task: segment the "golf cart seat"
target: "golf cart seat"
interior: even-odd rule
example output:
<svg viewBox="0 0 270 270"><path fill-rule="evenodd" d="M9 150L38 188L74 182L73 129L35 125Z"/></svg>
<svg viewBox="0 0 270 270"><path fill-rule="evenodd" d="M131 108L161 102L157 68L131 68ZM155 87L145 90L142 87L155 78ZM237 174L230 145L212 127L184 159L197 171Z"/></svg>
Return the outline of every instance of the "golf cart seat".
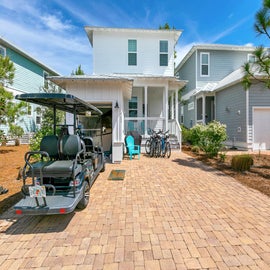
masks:
<svg viewBox="0 0 270 270"><path fill-rule="evenodd" d="M37 177L41 175L41 171L44 167L44 166L48 165L52 163L59 158L58 147L58 137L55 135L47 135L42 138L40 145L40 151L30 151L25 154L25 164L23 172L24 178L27 176ZM39 156L40 160L36 162L32 163L31 164L30 160L32 156Z"/></svg>
<svg viewBox="0 0 270 270"><path fill-rule="evenodd" d="M81 141L80 137L77 135L64 135L60 140L59 145L59 149L60 159L53 162L43 167L43 175L46 175L48 177L74 177L82 171L82 165L79 163L83 154L85 150Z"/></svg>

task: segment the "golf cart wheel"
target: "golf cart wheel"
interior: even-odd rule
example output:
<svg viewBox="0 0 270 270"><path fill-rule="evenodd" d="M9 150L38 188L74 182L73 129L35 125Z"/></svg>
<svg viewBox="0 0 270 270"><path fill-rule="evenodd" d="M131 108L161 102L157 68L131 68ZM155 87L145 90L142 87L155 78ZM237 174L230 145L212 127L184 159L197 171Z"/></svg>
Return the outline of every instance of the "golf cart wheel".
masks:
<svg viewBox="0 0 270 270"><path fill-rule="evenodd" d="M103 161L103 166L101 170L101 172L104 172L105 170L105 166L106 168L105 163L105 161Z"/></svg>
<svg viewBox="0 0 270 270"><path fill-rule="evenodd" d="M83 197L77 205L77 208L82 210L86 208L88 204L90 196L90 187L88 182L86 181L84 181L83 188Z"/></svg>

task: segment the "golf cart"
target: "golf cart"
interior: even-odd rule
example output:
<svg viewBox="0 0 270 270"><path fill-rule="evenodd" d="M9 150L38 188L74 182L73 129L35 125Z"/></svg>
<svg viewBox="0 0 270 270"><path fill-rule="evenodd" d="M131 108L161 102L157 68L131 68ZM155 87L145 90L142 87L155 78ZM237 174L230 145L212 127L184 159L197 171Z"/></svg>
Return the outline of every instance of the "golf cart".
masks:
<svg viewBox="0 0 270 270"><path fill-rule="evenodd" d="M84 135L78 127L78 118L80 115L101 118L102 112L94 106L77 98L71 94L53 93L32 93L17 95L15 99L53 108L54 114L54 134L45 136L42 138L39 151L30 151L25 154L25 163L22 174L23 181L22 190L23 198L14 206L15 214L43 215L58 214L66 214L74 211L76 207L83 210L87 205L89 201L90 189L99 173L105 170L105 161L102 145L95 146L93 137ZM56 126L56 110L60 110L68 113L73 119L73 124L63 125ZM57 130L61 131L56 135ZM100 132L98 136L103 136Z"/></svg>

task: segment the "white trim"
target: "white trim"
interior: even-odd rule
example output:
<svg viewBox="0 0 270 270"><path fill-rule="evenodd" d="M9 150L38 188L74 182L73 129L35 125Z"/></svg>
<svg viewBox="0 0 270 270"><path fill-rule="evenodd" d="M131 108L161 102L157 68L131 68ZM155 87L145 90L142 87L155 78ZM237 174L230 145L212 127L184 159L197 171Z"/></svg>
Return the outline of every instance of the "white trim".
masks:
<svg viewBox="0 0 270 270"><path fill-rule="evenodd" d="M3 51L3 57L6 57L6 48L0 45L0 47ZM2 54L1 53L1 55L2 55Z"/></svg>
<svg viewBox="0 0 270 270"><path fill-rule="evenodd" d="M249 90L247 90L246 93L246 141L249 142L250 142L249 139Z"/></svg>
<svg viewBox="0 0 270 270"><path fill-rule="evenodd" d="M254 140L255 136L254 121L254 116L255 110L257 110L270 109L270 106L253 106L252 109L252 149L255 150L260 150L258 149L254 146L256 146ZM266 149L261 149L261 150L265 150Z"/></svg>

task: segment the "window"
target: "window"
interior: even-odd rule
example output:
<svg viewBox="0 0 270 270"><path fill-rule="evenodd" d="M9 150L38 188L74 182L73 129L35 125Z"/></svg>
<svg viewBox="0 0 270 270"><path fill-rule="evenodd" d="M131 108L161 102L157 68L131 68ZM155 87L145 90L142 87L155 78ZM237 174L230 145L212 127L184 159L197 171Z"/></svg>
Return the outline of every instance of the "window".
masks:
<svg viewBox="0 0 270 270"><path fill-rule="evenodd" d="M36 124L41 124L41 109L42 108L38 107L36 109Z"/></svg>
<svg viewBox="0 0 270 270"><path fill-rule="evenodd" d="M201 64L200 68L200 72L201 76L209 76L209 60L210 56L209 53L201 53L200 56L200 62Z"/></svg>
<svg viewBox="0 0 270 270"><path fill-rule="evenodd" d="M255 55L251 54L248 54L248 63L255 63L256 62L256 58Z"/></svg>
<svg viewBox="0 0 270 270"><path fill-rule="evenodd" d="M168 66L168 41L162 40L160 42L160 66Z"/></svg>
<svg viewBox="0 0 270 270"><path fill-rule="evenodd" d="M36 116L36 124L39 124L37 125L41 124L41 117L40 116Z"/></svg>
<svg viewBox="0 0 270 270"><path fill-rule="evenodd" d="M1 54L4 58L6 55L6 49L4 47L0 46L0 56Z"/></svg>
<svg viewBox="0 0 270 270"><path fill-rule="evenodd" d="M129 117L137 117L138 106L138 102L137 97L132 97L130 101L129 99Z"/></svg>
<svg viewBox="0 0 270 270"><path fill-rule="evenodd" d="M137 40L128 40L128 65L131 66L136 66L137 64Z"/></svg>

